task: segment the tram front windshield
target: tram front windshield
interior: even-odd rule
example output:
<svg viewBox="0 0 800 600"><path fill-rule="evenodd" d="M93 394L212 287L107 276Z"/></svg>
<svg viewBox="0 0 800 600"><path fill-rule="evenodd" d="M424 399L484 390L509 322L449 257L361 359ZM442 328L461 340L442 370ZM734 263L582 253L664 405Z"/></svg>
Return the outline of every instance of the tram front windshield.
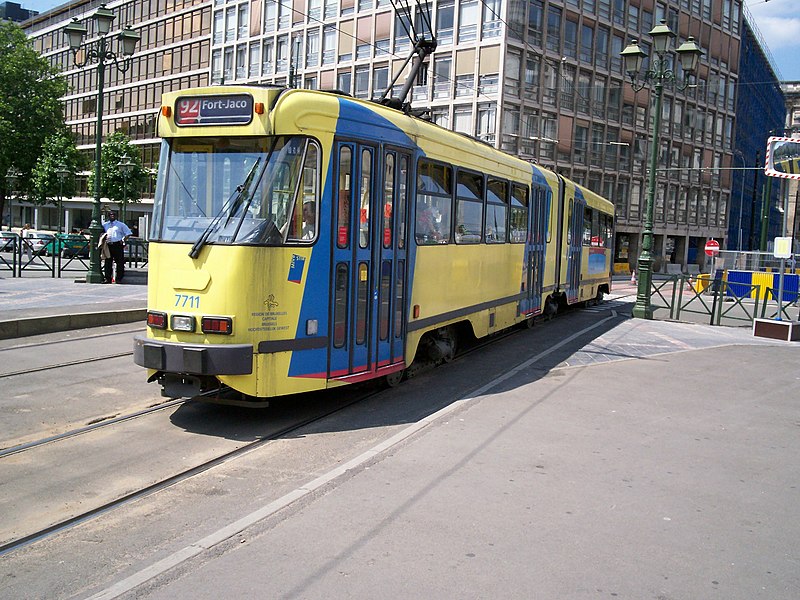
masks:
<svg viewBox="0 0 800 600"><path fill-rule="evenodd" d="M316 144L307 138L296 136L269 137L205 137L165 139L162 143L150 238L157 241L194 243L198 248L205 244L235 244L280 245L287 242L302 242L302 203L317 200L319 153Z"/></svg>

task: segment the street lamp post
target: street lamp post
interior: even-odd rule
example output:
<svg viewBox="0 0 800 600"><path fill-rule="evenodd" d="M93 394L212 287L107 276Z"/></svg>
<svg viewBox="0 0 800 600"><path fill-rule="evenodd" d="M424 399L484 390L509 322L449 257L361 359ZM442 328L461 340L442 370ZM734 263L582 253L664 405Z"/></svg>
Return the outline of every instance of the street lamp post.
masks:
<svg viewBox="0 0 800 600"><path fill-rule="evenodd" d="M55 172L59 180L58 212L57 233L62 234L62 223L63 213L62 209L63 191L63 184L66 177L70 175L70 172L62 162Z"/></svg>
<svg viewBox="0 0 800 600"><path fill-rule="evenodd" d="M126 221L127 189L128 177L135 165L127 154L124 154L117 165L117 167L123 177L123 200L121 214L121 220L124 224Z"/></svg>
<svg viewBox="0 0 800 600"><path fill-rule="evenodd" d="M10 193L15 189L21 175L16 167L13 166L8 169L6 176L7 188ZM13 228L13 203L11 195L9 193L9 228Z"/></svg>
<svg viewBox="0 0 800 600"><path fill-rule="evenodd" d="M119 34L122 56L122 60L111 50L107 36L115 16L114 12L106 8L102 3L93 16L98 36L94 42L87 42L84 49L85 55L82 61L77 56L87 30L86 26L79 22L76 18L64 28L76 67L83 67L92 60L96 61L98 78L94 197L92 220L89 228L91 236L90 263L86 279L86 283L102 283L104 279L100 267L100 259L98 249L98 242L103 229L101 225L101 158L102 136L103 94L105 71L107 64L112 64L121 72L127 71L132 63L126 59L131 57L141 36L128 26Z"/></svg>
<svg viewBox="0 0 800 600"><path fill-rule="evenodd" d="M737 149L734 152L734 156L738 155L742 161L742 173L740 185L740 198L738 216L738 236L737 251L742 252L743 235L742 226L743 198L746 174L746 162L744 156L741 151Z"/></svg>
<svg viewBox="0 0 800 600"><path fill-rule="evenodd" d="M689 82L688 76L695 71L702 51L691 36L677 50L686 79L683 84L677 84L675 74L667 60L670 43L675 35L663 21L649 32L653 40L654 55L652 68L646 71L640 83L637 79L643 60L648 55L639 48L638 41L634 40L620 53L625 62L625 70L630 78L630 84L635 91L639 91L649 84L653 85L655 96L652 118L652 135L648 181L648 187L642 247L638 261L638 282L636 302L633 309L633 316L637 318L653 319L653 311L650 300L652 280L654 211L654 203L662 106L663 86L670 83L679 89L685 89Z"/></svg>

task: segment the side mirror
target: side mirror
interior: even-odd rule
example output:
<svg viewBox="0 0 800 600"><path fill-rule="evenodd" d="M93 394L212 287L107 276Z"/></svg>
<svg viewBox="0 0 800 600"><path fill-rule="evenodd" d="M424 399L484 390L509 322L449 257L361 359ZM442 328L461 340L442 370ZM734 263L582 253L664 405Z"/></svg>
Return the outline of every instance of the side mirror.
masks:
<svg viewBox="0 0 800 600"><path fill-rule="evenodd" d="M800 179L800 137L793 138L781 137L769 137L768 141L765 168L766 175L785 178Z"/></svg>

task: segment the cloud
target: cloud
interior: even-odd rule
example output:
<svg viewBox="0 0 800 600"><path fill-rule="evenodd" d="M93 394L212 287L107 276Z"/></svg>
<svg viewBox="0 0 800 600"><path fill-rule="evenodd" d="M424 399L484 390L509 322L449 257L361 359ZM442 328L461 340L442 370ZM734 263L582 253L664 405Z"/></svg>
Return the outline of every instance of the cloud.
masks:
<svg viewBox="0 0 800 600"><path fill-rule="evenodd" d="M797 14L797 0L779 0L761 1L755 0L746 5L758 29L771 51L778 51L782 49L800 47L800 18Z"/></svg>

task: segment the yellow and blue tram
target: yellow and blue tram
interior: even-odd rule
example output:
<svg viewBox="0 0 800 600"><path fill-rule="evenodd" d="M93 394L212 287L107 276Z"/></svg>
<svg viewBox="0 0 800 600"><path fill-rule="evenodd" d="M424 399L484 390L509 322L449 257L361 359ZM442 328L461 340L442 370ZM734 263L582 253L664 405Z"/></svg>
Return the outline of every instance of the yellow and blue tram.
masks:
<svg viewBox="0 0 800 600"><path fill-rule="evenodd" d="M134 358L170 396L185 396L219 388L236 391L239 401L257 404L271 397L328 388L381 376L393 384L417 364L448 360L455 353L460 335L484 336L572 304L600 299L610 288L613 205L596 194L552 172L395 109L335 93L253 86L225 86L164 93L158 127L162 143L150 236L147 334L135 339Z"/></svg>

